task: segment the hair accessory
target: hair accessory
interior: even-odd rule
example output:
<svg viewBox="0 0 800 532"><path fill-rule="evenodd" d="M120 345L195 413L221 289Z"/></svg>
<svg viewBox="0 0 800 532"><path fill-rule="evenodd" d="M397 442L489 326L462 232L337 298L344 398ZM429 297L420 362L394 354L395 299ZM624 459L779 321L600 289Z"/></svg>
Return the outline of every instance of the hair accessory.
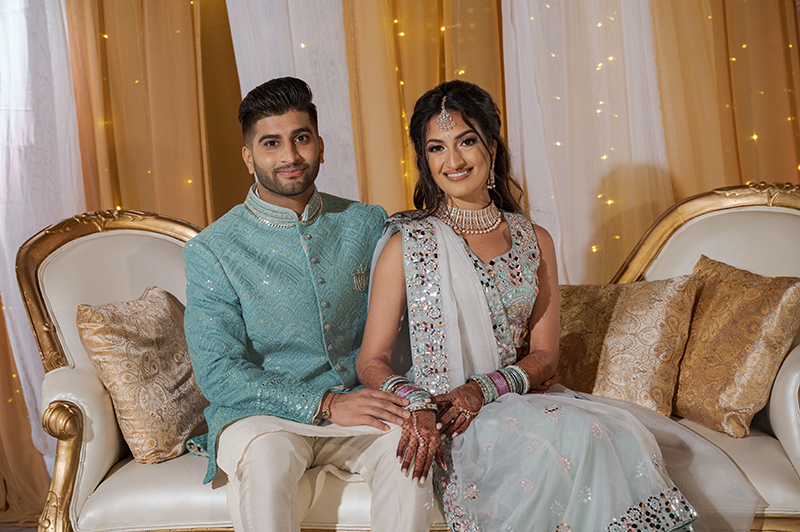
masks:
<svg viewBox="0 0 800 532"><path fill-rule="evenodd" d="M501 213L492 200L486 208L478 210L462 209L442 202L435 214L446 223L452 227L457 234L483 234L491 231L498 227L502 219Z"/></svg>
<svg viewBox="0 0 800 532"><path fill-rule="evenodd" d="M489 178L487 184L487 188L490 189L494 189L495 187L495 178L494 163L494 159L493 157L492 162L490 169Z"/></svg>
<svg viewBox="0 0 800 532"><path fill-rule="evenodd" d="M441 131L449 131L455 127L456 123L451 114L446 110L445 105L446 100L447 96L445 95L442 100L441 105L441 111L437 118L437 129Z"/></svg>

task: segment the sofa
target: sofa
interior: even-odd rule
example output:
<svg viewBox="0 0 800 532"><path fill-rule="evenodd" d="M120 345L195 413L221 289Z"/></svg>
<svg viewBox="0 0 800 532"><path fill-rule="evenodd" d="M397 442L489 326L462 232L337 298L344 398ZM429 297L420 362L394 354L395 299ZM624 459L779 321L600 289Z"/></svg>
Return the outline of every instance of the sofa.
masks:
<svg viewBox="0 0 800 532"><path fill-rule="evenodd" d="M43 427L58 440L52 483L39 523L40 532L96 532L176 530L231 530L223 478L219 476L210 484L202 484L207 459L188 453L153 465L135 461L118 425L112 400L82 345L75 323L79 304L100 305L113 301L135 300L149 286L159 286L185 303L182 246L200 229L178 219L146 213L126 210L86 213L60 222L36 234L20 248L17 258L17 279L46 372L42 388ZM637 245L612 282L625 283L665 279L690 273L701 254L765 276L800 276L800 186L762 183L714 190L682 201L664 213ZM682 418L679 422L721 448L733 459L762 498L751 530L756 531L800 531L800 350L798 337L781 365L765 408L757 415L747 436L738 439ZM369 530L369 489L359 477L325 469L309 471L301 482L298 497L304 530ZM447 530L439 508L432 517L431 530Z"/></svg>

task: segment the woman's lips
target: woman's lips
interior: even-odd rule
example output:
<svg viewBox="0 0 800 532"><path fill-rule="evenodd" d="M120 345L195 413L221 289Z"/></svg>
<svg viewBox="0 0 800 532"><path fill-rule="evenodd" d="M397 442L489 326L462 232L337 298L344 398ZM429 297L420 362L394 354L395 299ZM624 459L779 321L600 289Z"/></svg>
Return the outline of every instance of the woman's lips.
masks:
<svg viewBox="0 0 800 532"><path fill-rule="evenodd" d="M471 170L465 170L457 172L449 172L443 174L448 180L453 181L459 181L464 179L470 174Z"/></svg>

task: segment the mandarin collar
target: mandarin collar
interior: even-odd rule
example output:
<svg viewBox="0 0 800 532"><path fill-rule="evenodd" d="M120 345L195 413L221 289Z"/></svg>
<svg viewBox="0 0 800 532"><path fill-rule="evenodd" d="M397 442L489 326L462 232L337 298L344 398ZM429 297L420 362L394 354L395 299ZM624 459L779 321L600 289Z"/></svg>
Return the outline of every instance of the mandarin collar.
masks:
<svg viewBox="0 0 800 532"><path fill-rule="evenodd" d="M270 226L283 228L287 228L300 223L308 225L314 222L322 211L323 205L322 198L315 186L313 193L306 206L302 217L298 219L297 214L292 210L287 208L276 206L261 199L257 193L257 185L254 184L250 189L244 204L245 208L255 217L263 223Z"/></svg>

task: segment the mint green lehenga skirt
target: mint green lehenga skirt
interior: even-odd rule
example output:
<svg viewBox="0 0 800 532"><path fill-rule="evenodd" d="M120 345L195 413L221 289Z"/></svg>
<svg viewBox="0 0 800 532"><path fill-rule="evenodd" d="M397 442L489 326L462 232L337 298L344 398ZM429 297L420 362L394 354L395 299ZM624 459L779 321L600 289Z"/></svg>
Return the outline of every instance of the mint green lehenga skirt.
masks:
<svg viewBox="0 0 800 532"><path fill-rule="evenodd" d="M742 491L742 475L721 451L684 427L652 411L618 401L566 393L522 395L510 394L485 407L464 434L453 439L451 454L455 475L440 471L450 480L439 484L444 487L443 504L447 517L456 516L453 529L508 532L693 531L748 530L757 499L750 489ZM658 442L653 432L662 436L664 442Z"/></svg>

